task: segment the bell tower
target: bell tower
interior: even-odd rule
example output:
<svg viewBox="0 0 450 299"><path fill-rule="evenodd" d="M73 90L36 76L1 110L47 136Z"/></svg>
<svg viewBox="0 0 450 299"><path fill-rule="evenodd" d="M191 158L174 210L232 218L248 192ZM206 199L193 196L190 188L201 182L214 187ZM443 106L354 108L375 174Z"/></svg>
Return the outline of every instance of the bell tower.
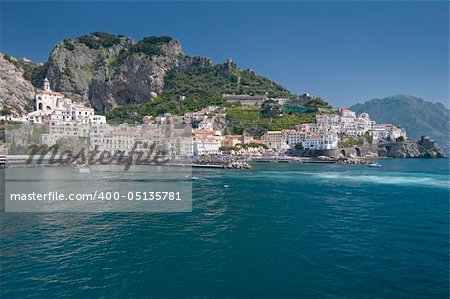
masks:
<svg viewBox="0 0 450 299"><path fill-rule="evenodd" d="M49 81L47 77L46 76L43 82L43 90L46 91L50 91L50 85Z"/></svg>

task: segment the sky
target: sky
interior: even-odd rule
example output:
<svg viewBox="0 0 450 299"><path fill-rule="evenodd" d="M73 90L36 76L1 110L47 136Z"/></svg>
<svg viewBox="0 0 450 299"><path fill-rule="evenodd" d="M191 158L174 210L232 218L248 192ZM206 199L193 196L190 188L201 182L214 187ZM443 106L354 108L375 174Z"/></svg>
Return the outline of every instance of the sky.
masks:
<svg viewBox="0 0 450 299"><path fill-rule="evenodd" d="M297 94L306 92L322 97L335 106L348 106L371 99L398 94L411 94L433 102L441 102L449 106L449 1L418 2L406 1L349 2L337 1L239 2L198 2L102 1L94 2L80 1L46 2L2 1L0 5L0 51L16 57L26 57L35 61L46 61L51 50L56 43L66 38L75 37L95 31L101 31L129 36L138 39L150 35L169 35L180 41L184 52L188 54L210 57L214 63L220 63L231 57L241 68L251 68L257 73L271 79Z"/></svg>

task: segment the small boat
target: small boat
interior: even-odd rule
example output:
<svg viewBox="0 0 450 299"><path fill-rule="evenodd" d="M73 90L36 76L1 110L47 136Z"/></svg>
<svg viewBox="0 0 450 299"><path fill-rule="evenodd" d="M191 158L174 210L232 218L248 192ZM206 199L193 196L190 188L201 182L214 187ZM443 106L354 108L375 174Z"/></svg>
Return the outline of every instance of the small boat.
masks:
<svg viewBox="0 0 450 299"><path fill-rule="evenodd" d="M382 167L382 165L377 163L372 163L367 166L371 167L378 168Z"/></svg>
<svg viewBox="0 0 450 299"><path fill-rule="evenodd" d="M194 180L198 180L198 177L194 176L185 176L186 179Z"/></svg>
<svg viewBox="0 0 450 299"><path fill-rule="evenodd" d="M85 165L76 165L74 168L76 172L83 173L89 173L90 171L89 167Z"/></svg>

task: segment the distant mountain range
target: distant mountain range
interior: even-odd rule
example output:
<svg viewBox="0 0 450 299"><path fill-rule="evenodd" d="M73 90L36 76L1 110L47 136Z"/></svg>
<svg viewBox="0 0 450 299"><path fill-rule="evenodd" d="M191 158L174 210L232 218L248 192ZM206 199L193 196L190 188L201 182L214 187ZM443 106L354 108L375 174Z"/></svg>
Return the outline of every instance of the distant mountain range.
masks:
<svg viewBox="0 0 450 299"><path fill-rule="evenodd" d="M376 98L368 101L363 104L359 103L349 108L357 113L365 112L369 113L370 117L379 123L391 123L406 129L409 138L413 140L417 140L423 135L427 135L431 138L436 140L441 147L448 152L449 148L449 142L450 134L449 121L450 110L440 103L433 103L414 96L406 95L396 95L380 99Z"/></svg>

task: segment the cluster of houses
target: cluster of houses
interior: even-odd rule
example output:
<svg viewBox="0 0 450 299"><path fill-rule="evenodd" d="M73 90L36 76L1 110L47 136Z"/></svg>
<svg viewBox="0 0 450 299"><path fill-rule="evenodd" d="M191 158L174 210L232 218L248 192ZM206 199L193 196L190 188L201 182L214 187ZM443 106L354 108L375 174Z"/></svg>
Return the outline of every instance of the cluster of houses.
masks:
<svg viewBox="0 0 450 299"><path fill-rule="evenodd" d="M292 149L299 145L304 149L327 150L338 148L338 143L357 139L364 136L370 136L371 142L378 142L382 140L390 140L394 141L402 137L406 140L406 131L391 124L378 124L370 118L367 113L361 113L358 117L353 111L344 108L339 110L338 114L317 114L315 123L300 124L295 130L269 131L261 137L270 150L277 152L283 152L288 149Z"/></svg>
<svg viewBox="0 0 450 299"><path fill-rule="evenodd" d="M225 151L235 154L262 154L266 152L281 154L289 149L296 148L324 150L337 148L339 142L358 138L362 136L370 136L373 143L382 140L395 140L400 137L406 138L406 131L389 124L377 124L365 112L356 117L355 112L345 109L340 109L338 113L322 114L317 114L315 123L300 124L294 129L275 131L269 131L259 138L248 136L245 132L241 135L223 135L222 131L215 126L215 118L219 115L225 116L224 108L217 106L211 106L195 112L189 112L181 116L173 116L169 114L155 117L148 116L143 118L143 124L111 126L106 123L106 117L95 114L94 109L86 105L74 103L62 94L51 90L49 81L46 77L42 89L36 93L34 104L35 111L19 119L13 120L43 125L44 131L41 137L41 143L51 145L66 137L77 137L81 140L86 140L91 149L114 151L118 150L127 151L134 149L148 149L149 142L162 146L175 157L190 158L208 155L215 155ZM258 106L268 100L267 95L229 95L225 94L224 99L231 102L239 102L244 105L251 106ZM274 99L281 104L286 103L287 99ZM302 97L311 97L306 94Z"/></svg>
<svg viewBox="0 0 450 299"><path fill-rule="evenodd" d="M406 131L391 124L378 124L370 118L368 113L361 113L358 117L353 111L343 108L336 111L332 109L315 110L324 113L316 115L316 123L311 123L299 124L297 128L278 131L268 131L259 139L254 139L247 136L248 141L241 140L242 135L232 135L224 136L224 142L226 145L243 144L247 142L258 143L263 143L268 151L281 154L300 145L300 149L327 150L338 148L339 142L343 142L360 138L363 136L370 136L371 142L378 142L384 140L389 140L394 141L400 138L406 140ZM303 103L304 101L317 99L314 95L304 93L294 100L286 99L271 99L264 95L231 95L227 94L223 95L224 100L231 102L238 102L242 105L247 106L261 106L266 100L271 100L292 109L306 112L305 107L298 106L298 103ZM228 140L234 140L234 142L225 142Z"/></svg>

